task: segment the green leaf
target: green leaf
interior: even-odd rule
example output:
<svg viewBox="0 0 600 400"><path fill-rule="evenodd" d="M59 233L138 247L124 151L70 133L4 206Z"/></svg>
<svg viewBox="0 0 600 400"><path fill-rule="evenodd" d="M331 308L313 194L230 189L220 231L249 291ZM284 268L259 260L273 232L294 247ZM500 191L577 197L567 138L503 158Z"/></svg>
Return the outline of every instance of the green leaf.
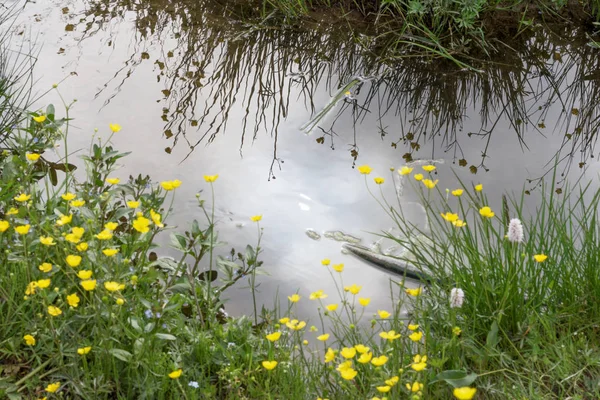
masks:
<svg viewBox="0 0 600 400"><path fill-rule="evenodd" d="M155 337L156 336L159 339L173 341L177 340L177 339L174 335L163 333L156 333Z"/></svg>
<svg viewBox="0 0 600 400"><path fill-rule="evenodd" d="M491 349L491 348L495 348L498 343L499 343L498 332L498 325L497 321L494 321L491 326L490 330L488 333L486 341L486 346Z"/></svg>
<svg viewBox="0 0 600 400"><path fill-rule="evenodd" d="M55 111L55 107L51 104L50 103L47 107L46 112L47 116L51 119L54 119ZM51 117L53 118L50 118Z"/></svg>
<svg viewBox="0 0 600 400"><path fill-rule="evenodd" d="M132 354L125 350L119 349L110 349L109 352L110 353L116 358L120 360L125 362L129 362L132 358Z"/></svg>
<svg viewBox="0 0 600 400"><path fill-rule="evenodd" d="M141 332L142 329L141 328L139 324L139 322L137 318L130 317L129 320L130 325L136 330L136 331Z"/></svg>
<svg viewBox="0 0 600 400"><path fill-rule="evenodd" d="M186 251L186 241L185 237L179 234L171 234L170 239L171 237L171 244L174 248L184 252Z"/></svg>
<svg viewBox="0 0 600 400"><path fill-rule="evenodd" d="M434 383L442 380L446 382L455 388L469 386L477 379L478 375L474 373L467 374L466 372L459 370L446 370L437 375L430 383Z"/></svg>

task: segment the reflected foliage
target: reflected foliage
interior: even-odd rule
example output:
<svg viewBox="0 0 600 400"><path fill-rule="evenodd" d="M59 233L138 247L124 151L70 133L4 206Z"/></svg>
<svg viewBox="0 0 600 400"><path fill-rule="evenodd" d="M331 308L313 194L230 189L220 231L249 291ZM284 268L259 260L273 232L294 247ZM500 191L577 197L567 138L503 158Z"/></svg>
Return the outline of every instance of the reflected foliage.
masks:
<svg viewBox="0 0 600 400"><path fill-rule="evenodd" d="M575 162L582 168L592 154L600 121L597 104L599 98L598 49L589 45L585 30L564 25L548 26L519 33L517 38L499 35L492 55L463 60L472 68L461 68L449 59L414 56L387 58L389 43L332 16L329 21L302 27L284 27L269 19L256 22L243 18L248 12L241 7L224 7L209 1L137 1L104 0L86 2L85 16L76 15L83 41L100 32L104 34L129 12L136 12L132 55L98 94L106 97L108 102L119 93L140 64L153 63L161 99L165 136L169 141L167 152L183 141L191 153L198 145L210 143L226 131L228 121L242 119L239 150L265 132L272 137L273 157L270 174L280 165L277 149L281 126L292 107L306 107L316 116L311 131L317 143L335 148L337 142L348 144L351 158L357 161L361 142L366 143L365 134L359 134L360 128L376 133L400 152L404 159L449 157L473 173L485 170L492 137L498 135L514 140L526 152L531 135L562 135L561 147L548 152L549 168L557 156L568 170ZM478 140L482 145L480 159L467 160L463 147L466 140ZM322 105L332 95L329 113L322 112ZM351 90L339 92L352 81Z"/></svg>

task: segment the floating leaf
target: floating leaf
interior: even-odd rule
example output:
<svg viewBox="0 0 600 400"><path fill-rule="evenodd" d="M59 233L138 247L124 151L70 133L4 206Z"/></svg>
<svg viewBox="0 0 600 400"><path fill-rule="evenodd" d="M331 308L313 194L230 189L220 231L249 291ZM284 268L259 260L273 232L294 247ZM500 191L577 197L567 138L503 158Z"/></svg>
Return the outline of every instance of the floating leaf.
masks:
<svg viewBox="0 0 600 400"><path fill-rule="evenodd" d="M198 279L201 281L206 281L208 277L209 280L210 278L210 282L214 282L217 278L218 276L218 272L215 270L211 270L213 271L205 271L200 273Z"/></svg>

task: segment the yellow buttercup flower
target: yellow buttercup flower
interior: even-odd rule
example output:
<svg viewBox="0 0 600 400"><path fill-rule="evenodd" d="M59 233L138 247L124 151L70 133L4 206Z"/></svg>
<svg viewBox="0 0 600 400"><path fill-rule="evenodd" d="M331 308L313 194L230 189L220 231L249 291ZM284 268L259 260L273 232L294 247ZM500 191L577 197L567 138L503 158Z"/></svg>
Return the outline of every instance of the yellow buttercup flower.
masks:
<svg viewBox="0 0 600 400"><path fill-rule="evenodd" d="M266 337L269 341L274 342L280 339L281 335L281 332L277 331L270 334L266 335Z"/></svg>
<svg viewBox="0 0 600 400"><path fill-rule="evenodd" d="M490 207L486 206L484 207L482 207L479 211L480 215L487 218L492 218L496 215L495 214L491 209Z"/></svg>
<svg viewBox="0 0 600 400"><path fill-rule="evenodd" d="M125 302L126 301L122 298L117 298L115 302L118 306L119 304L119 306L124 304Z"/></svg>
<svg viewBox="0 0 600 400"><path fill-rule="evenodd" d="M360 173L366 175L370 174L372 172L372 168L368 165L362 165L357 168Z"/></svg>
<svg viewBox="0 0 600 400"><path fill-rule="evenodd" d="M14 196L14 200L18 202L27 202L31 197L31 195L27 195L27 194L22 193L15 197Z"/></svg>
<svg viewBox="0 0 600 400"><path fill-rule="evenodd" d="M322 341L326 341L331 336L328 334L323 334L318 336L317 335L317 340Z"/></svg>
<svg viewBox="0 0 600 400"><path fill-rule="evenodd" d="M290 318L286 317L282 318L279 321L280 324L285 324L289 322L290 320Z"/></svg>
<svg viewBox="0 0 600 400"><path fill-rule="evenodd" d="M345 358L348 359L354 358L356 354L356 350L354 347L348 348L349 347L345 347L340 351L340 355Z"/></svg>
<svg viewBox="0 0 600 400"><path fill-rule="evenodd" d="M422 169L426 171L427 172L431 172L435 170L437 168L433 165L425 165L421 167L423 168Z"/></svg>
<svg viewBox="0 0 600 400"><path fill-rule="evenodd" d="M458 336L462 333L462 329L459 327L456 326L452 328L452 331L454 335Z"/></svg>
<svg viewBox="0 0 600 400"><path fill-rule="evenodd" d="M534 260L539 263L543 262L548 258L547 255L543 254L537 254L533 256Z"/></svg>
<svg viewBox="0 0 600 400"><path fill-rule="evenodd" d="M140 206L140 202L138 201L127 201L127 206L130 208L135 209L139 207Z"/></svg>
<svg viewBox="0 0 600 400"><path fill-rule="evenodd" d="M378 316L382 319L386 319L392 314L384 310L378 310L377 312Z"/></svg>
<svg viewBox="0 0 600 400"><path fill-rule="evenodd" d="M352 284L354 285L344 287L344 291L349 292L354 295L358 294L362 288L362 286L357 286L356 284Z"/></svg>
<svg viewBox="0 0 600 400"><path fill-rule="evenodd" d="M475 395L477 390L476 388L466 387L459 387L461 388L456 388L453 390L453 394L456 399L461 400L471 400Z"/></svg>
<svg viewBox="0 0 600 400"><path fill-rule="evenodd" d="M439 180L431 181L433 180L427 179L423 179L422 182L428 189L433 189L437 184Z"/></svg>
<svg viewBox="0 0 600 400"><path fill-rule="evenodd" d="M34 116L32 117L35 122L42 123L47 119L46 115L41 115L39 116Z"/></svg>
<svg viewBox="0 0 600 400"><path fill-rule="evenodd" d="M387 386L379 386L375 388L379 391L379 392L386 393L390 391L391 389L391 387L386 385Z"/></svg>
<svg viewBox="0 0 600 400"><path fill-rule="evenodd" d="M410 335L409 336L410 340L414 341L412 342L416 342L420 341L423 335L423 332L419 331L420 332L415 332Z"/></svg>
<svg viewBox="0 0 600 400"><path fill-rule="evenodd" d="M104 225L104 228L110 231L112 231L116 230L119 224L116 222L109 222Z"/></svg>
<svg viewBox="0 0 600 400"><path fill-rule="evenodd" d="M40 240L40 243L47 246L51 246L56 245L56 243L52 237L41 236L39 240Z"/></svg>
<svg viewBox="0 0 600 400"><path fill-rule="evenodd" d="M105 181L110 184L113 185L115 185L119 183L120 181L120 179L118 178L106 178Z"/></svg>
<svg viewBox="0 0 600 400"><path fill-rule="evenodd" d="M72 222L72 219L73 215L71 214L67 215L61 215L61 217L57 220L56 224L59 226L63 226L68 224Z"/></svg>
<svg viewBox="0 0 600 400"><path fill-rule="evenodd" d="M478 191L478 192L483 190L483 185L481 184L479 184L475 186L475 190Z"/></svg>
<svg viewBox="0 0 600 400"><path fill-rule="evenodd" d="M44 390L50 393L54 393L57 392L61 385L60 386L60 382L54 382L56 383L49 384Z"/></svg>
<svg viewBox="0 0 600 400"><path fill-rule="evenodd" d="M334 311L338 308L338 304L330 304L325 307L328 311Z"/></svg>
<svg viewBox="0 0 600 400"><path fill-rule="evenodd" d="M62 314L62 312L59 307L53 306L48 306L47 310L48 314L49 314L54 317L58 316Z"/></svg>
<svg viewBox="0 0 600 400"><path fill-rule="evenodd" d="M65 240L71 243L76 244L80 242L81 238L81 237L73 233L68 233L70 234L65 235Z"/></svg>
<svg viewBox="0 0 600 400"><path fill-rule="evenodd" d="M145 233L149 231L150 220L142 216L140 216L133 221L132 225L135 230L141 233Z"/></svg>
<svg viewBox="0 0 600 400"><path fill-rule="evenodd" d="M47 273L52 271L52 264L48 263L43 263L37 267L42 272Z"/></svg>
<svg viewBox="0 0 600 400"><path fill-rule="evenodd" d="M89 246L88 243L84 242L82 242L76 246L76 249L81 252L87 251Z"/></svg>
<svg viewBox="0 0 600 400"><path fill-rule="evenodd" d="M419 325L417 324L409 324L407 327L408 329L412 331L416 331L419 327Z"/></svg>
<svg viewBox="0 0 600 400"><path fill-rule="evenodd" d="M26 344L26 345L30 346L34 346L36 344L36 340L32 335L28 334L23 337L23 338Z"/></svg>
<svg viewBox="0 0 600 400"><path fill-rule="evenodd" d="M110 123L109 126L110 130L114 133L116 133L120 131L121 130L121 126L118 124L114 124Z"/></svg>
<svg viewBox="0 0 600 400"><path fill-rule="evenodd" d="M6 213L7 216L11 215L15 215L19 213L19 210L13 207L11 207Z"/></svg>
<svg viewBox="0 0 600 400"><path fill-rule="evenodd" d="M215 175L204 175L204 177L205 181L210 183L214 182L218 179L219 175L217 174Z"/></svg>
<svg viewBox="0 0 600 400"><path fill-rule="evenodd" d="M371 363L372 364L376 366L381 366L385 364L388 360L388 357L384 355L380 355L382 356L372 358Z"/></svg>
<svg viewBox="0 0 600 400"><path fill-rule="evenodd" d="M91 351L92 347L90 346L86 346L88 347L79 348L77 349L77 353L80 355L85 355L87 354Z"/></svg>
<svg viewBox="0 0 600 400"><path fill-rule="evenodd" d="M385 380L386 385L391 386L392 386L396 385L399 381L399 377L398 376L394 376L387 380Z"/></svg>
<svg viewBox="0 0 600 400"><path fill-rule="evenodd" d="M421 174L416 174L413 176L415 180L419 181L423 180L423 175Z"/></svg>
<svg viewBox="0 0 600 400"><path fill-rule="evenodd" d="M41 279L36 282L37 287L43 289L47 288L49 287L51 283L51 279Z"/></svg>
<svg viewBox="0 0 600 400"><path fill-rule="evenodd" d="M113 235L112 232L107 229L106 229L94 236L98 239L101 240L108 240L112 239Z"/></svg>
<svg viewBox="0 0 600 400"><path fill-rule="evenodd" d="M69 305L70 306L75 308L78 307L80 300L79 295L78 297L77 293L75 293L68 295L66 298Z"/></svg>
<svg viewBox="0 0 600 400"><path fill-rule="evenodd" d="M375 177L374 180L375 183L379 185L383 184L385 181L385 179L381 177Z"/></svg>
<svg viewBox="0 0 600 400"><path fill-rule="evenodd" d="M395 330L391 330L387 332L380 332L379 336L384 339L386 339L390 341L392 341L401 337L401 334L395 332Z"/></svg>
<svg viewBox="0 0 600 400"><path fill-rule="evenodd" d="M105 289L111 292L113 292L123 290L125 289L125 285L117 282L111 281L106 281L108 282L104 282L104 285Z"/></svg>
<svg viewBox="0 0 600 400"><path fill-rule="evenodd" d="M28 223L27 225L17 226L16 225L15 230L18 234L23 235L27 234L28 233L30 229L30 225Z"/></svg>
<svg viewBox="0 0 600 400"><path fill-rule="evenodd" d="M82 280L80 283L83 288L87 291L91 291L95 289L97 284L96 280L91 280L87 279L89 280Z"/></svg>
<svg viewBox="0 0 600 400"><path fill-rule="evenodd" d="M255 215L250 217L251 221L256 222L260 221L261 219L262 221L262 215Z"/></svg>
<svg viewBox="0 0 600 400"><path fill-rule="evenodd" d="M103 254L109 257L111 257L119 253L119 249L105 249L101 252L103 252Z"/></svg>
<svg viewBox="0 0 600 400"><path fill-rule="evenodd" d="M36 153L27 153L26 156L27 160L32 161L36 161L40 158L40 154Z"/></svg>
<svg viewBox="0 0 600 400"><path fill-rule="evenodd" d="M415 381L412 385L410 383L406 383L406 388L410 391L414 393L418 392L423 389L424 385L423 384L418 382L419 381Z"/></svg>
<svg viewBox="0 0 600 400"><path fill-rule="evenodd" d="M80 238L84 235L85 231L86 230L82 227L73 227L71 230L72 233L76 236Z"/></svg>
<svg viewBox="0 0 600 400"><path fill-rule="evenodd" d="M155 225L160 228L164 227L164 226L161 221L161 215L153 210L150 210L151 218Z"/></svg>
<svg viewBox="0 0 600 400"><path fill-rule="evenodd" d="M328 363L334 360L335 358L335 352L330 348L329 347L324 357L324 362L327 363Z"/></svg>
<svg viewBox="0 0 600 400"><path fill-rule="evenodd" d="M413 168L405 166L402 166L398 171L399 174L403 176L405 175L409 175L413 170Z"/></svg>
<svg viewBox="0 0 600 400"><path fill-rule="evenodd" d="M359 298L358 300L360 305L364 306L365 308L370 302L370 298Z"/></svg>
<svg viewBox="0 0 600 400"><path fill-rule="evenodd" d="M422 288L420 287L412 289L406 289L405 291L408 295L413 296L415 297L420 295L422 292Z"/></svg>
<svg viewBox="0 0 600 400"><path fill-rule="evenodd" d="M172 180L174 181L164 181L160 183L161 187L165 190L167 191L171 191L177 188L181 185L181 181L177 180Z"/></svg>
<svg viewBox="0 0 600 400"><path fill-rule="evenodd" d="M362 354L358 357L357 362L364 364L369 363L372 359L372 352L367 352Z"/></svg>
<svg viewBox="0 0 600 400"><path fill-rule="evenodd" d="M351 380L355 378L358 372L352 368L349 368L339 371L342 378L346 380Z"/></svg>
<svg viewBox="0 0 600 400"><path fill-rule="evenodd" d="M427 356L415 355L413 359L413 362L411 366L412 369L418 372L424 370L427 366Z"/></svg>
<svg viewBox="0 0 600 400"><path fill-rule="evenodd" d="M297 331L302 329L306 326L306 322L304 321L299 321L295 319L292 320L286 323L286 326L290 329L295 330Z"/></svg>
<svg viewBox="0 0 600 400"><path fill-rule="evenodd" d="M278 362L276 361L263 361L262 364L263 368L264 368L267 370L273 370L278 364Z"/></svg>
<svg viewBox="0 0 600 400"><path fill-rule="evenodd" d="M86 202L82 199L76 199L78 200L73 200L69 203L72 207L76 208L84 206Z"/></svg>
<svg viewBox="0 0 600 400"><path fill-rule="evenodd" d="M4 220L0 220L0 232L4 232L10 227L10 223L9 222Z"/></svg>
<svg viewBox="0 0 600 400"><path fill-rule="evenodd" d="M353 347L357 350L358 353L362 354L367 352L371 349L369 347L365 346L362 344L358 344Z"/></svg>
<svg viewBox="0 0 600 400"><path fill-rule="evenodd" d="M61 195L62 199L66 201L70 201L76 198L76 195L70 192L64 193L66 194Z"/></svg>
<svg viewBox="0 0 600 400"><path fill-rule="evenodd" d="M332 267L334 270L335 271L340 273L343 272L344 268L344 264L342 263L340 264L334 264Z"/></svg>
<svg viewBox="0 0 600 400"><path fill-rule="evenodd" d="M458 219L460 220L453 221L452 224L456 227L460 228L466 226L466 222L463 222L465 221Z"/></svg>
<svg viewBox="0 0 600 400"><path fill-rule="evenodd" d="M452 195L458 197L462 195L464 191L463 189L456 189L451 192Z"/></svg>
<svg viewBox="0 0 600 400"><path fill-rule="evenodd" d="M74 268L80 265L82 258L81 256L75 255L69 255L66 257L66 261L69 266Z"/></svg>
<svg viewBox="0 0 600 400"><path fill-rule="evenodd" d="M458 220L459 218L458 214L449 212L445 213L441 213L440 215L441 215L443 219L449 222L454 222Z"/></svg>
<svg viewBox="0 0 600 400"><path fill-rule="evenodd" d="M322 260L321 259L321 263L323 266L327 266L330 265L330 261L331 263L330 259L326 258Z"/></svg>
<svg viewBox="0 0 600 400"><path fill-rule="evenodd" d="M182 368L175 370L168 374L169 378L174 379L178 379L182 374Z"/></svg>
<svg viewBox="0 0 600 400"><path fill-rule="evenodd" d="M289 301L293 303L295 303L299 301L301 297L297 294L292 294L294 295L288 296Z"/></svg>
<svg viewBox="0 0 600 400"><path fill-rule="evenodd" d="M317 327L313 325L308 329L312 332L314 332L318 331Z"/></svg>
<svg viewBox="0 0 600 400"><path fill-rule="evenodd" d="M310 300L321 299L327 298L328 296L329 295L325 294L323 290L318 290L318 291L311 293L309 297Z"/></svg>

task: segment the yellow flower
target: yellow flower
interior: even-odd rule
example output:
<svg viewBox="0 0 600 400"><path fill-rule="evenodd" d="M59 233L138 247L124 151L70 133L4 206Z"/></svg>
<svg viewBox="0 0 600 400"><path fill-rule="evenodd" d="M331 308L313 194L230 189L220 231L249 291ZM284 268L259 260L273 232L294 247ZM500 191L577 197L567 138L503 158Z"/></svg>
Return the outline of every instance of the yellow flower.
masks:
<svg viewBox="0 0 600 400"><path fill-rule="evenodd" d="M341 377L346 380L351 380L355 378L358 372L352 368L348 368L340 371Z"/></svg>
<svg viewBox="0 0 600 400"><path fill-rule="evenodd" d="M0 232L4 232L10 227L10 223L9 222L4 220L0 220Z"/></svg>
<svg viewBox="0 0 600 400"><path fill-rule="evenodd" d="M354 347L357 351L358 353L363 354L369 351L370 349L370 348L361 344L357 344L359 345L355 345Z"/></svg>
<svg viewBox="0 0 600 400"><path fill-rule="evenodd" d="M72 267L76 267L80 265L82 258L81 256L75 255L69 255L66 257L66 261L68 265Z"/></svg>
<svg viewBox="0 0 600 400"><path fill-rule="evenodd" d="M378 310L377 312L378 316L382 319L387 319L391 314L388 312L384 310Z"/></svg>
<svg viewBox="0 0 600 400"><path fill-rule="evenodd" d="M47 273L52 271L52 264L48 263L43 263L37 267L42 272Z"/></svg>
<svg viewBox="0 0 600 400"><path fill-rule="evenodd" d="M385 380L386 385L391 386L392 386L396 385L399 381L399 377L398 376L394 376L387 380Z"/></svg>
<svg viewBox="0 0 600 400"><path fill-rule="evenodd" d="M325 294L323 290L318 290L318 291L311 293L309 297L310 300L321 299L327 298L328 296L329 295Z"/></svg>
<svg viewBox="0 0 600 400"><path fill-rule="evenodd" d="M62 199L66 201L70 201L76 198L76 195L70 192L64 193L66 194L61 195Z"/></svg>
<svg viewBox="0 0 600 400"><path fill-rule="evenodd" d="M321 259L321 264L324 266L326 266L330 265L330 259L326 258L322 260Z"/></svg>
<svg viewBox="0 0 600 400"><path fill-rule="evenodd" d="M384 339L386 339L390 341L392 341L401 337L401 334L397 333L393 330L391 330L387 332L380 332L379 336Z"/></svg>
<svg viewBox="0 0 600 400"><path fill-rule="evenodd" d="M426 166L422 166L422 169L426 171L427 172L431 172L435 170L437 168L433 165L424 165Z"/></svg>
<svg viewBox="0 0 600 400"><path fill-rule="evenodd" d="M88 243L84 242L82 242L76 246L76 249L81 252L87 251L88 247L89 247Z"/></svg>
<svg viewBox="0 0 600 400"><path fill-rule="evenodd" d="M439 180L431 181L433 180L427 179L423 179L423 183L428 189L432 189L435 187Z"/></svg>
<svg viewBox="0 0 600 400"><path fill-rule="evenodd" d="M415 355L413 359L413 363L411 366L412 369L418 372L424 370L427 366L427 356L425 356Z"/></svg>
<svg viewBox="0 0 600 400"><path fill-rule="evenodd" d="M409 334L409 338L414 342L416 342L420 341L423 335L423 332L415 332L410 335Z"/></svg>
<svg viewBox="0 0 600 400"><path fill-rule="evenodd" d="M309 328L310 332L314 332L318 331L317 327L313 325Z"/></svg>
<svg viewBox="0 0 600 400"><path fill-rule="evenodd" d="M479 211L480 215L487 218L492 218L496 215L495 214L491 209L490 207L486 206L484 207L482 207Z"/></svg>
<svg viewBox="0 0 600 400"><path fill-rule="evenodd" d="M545 261L548 258L547 255L543 254L537 254L532 257L534 258L536 262L540 263Z"/></svg>
<svg viewBox="0 0 600 400"><path fill-rule="evenodd" d="M34 153L28 153L27 152L26 157L29 161L36 161L40 158L40 154Z"/></svg>
<svg viewBox="0 0 600 400"><path fill-rule="evenodd" d="M413 296L415 297L420 295L422 292L422 288L420 287L413 289L406 289L405 291L408 295Z"/></svg>
<svg viewBox="0 0 600 400"><path fill-rule="evenodd" d="M68 224L72 222L72 219L73 215L71 214L67 215L60 215L62 216L58 219L56 224L59 226L63 226Z"/></svg>
<svg viewBox="0 0 600 400"><path fill-rule="evenodd" d="M483 185L481 184L479 184L475 186L475 190L478 191L478 192L483 190Z"/></svg>
<svg viewBox="0 0 600 400"><path fill-rule="evenodd" d="M282 318L279 321L280 324L285 324L289 322L290 320L290 318L286 317Z"/></svg>
<svg viewBox="0 0 600 400"><path fill-rule="evenodd" d="M384 355L378 357L372 358L371 363L372 364L376 366L381 366L385 364L388 360L388 357Z"/></svg>
<svg viewBox="0 0 600 400"><path fill-rule="evenodd" d="M357 286L356 284L352 284L354 285L344 287L344 291L349 292L354 295L358 294L360 291L362 287L363 286Z"/></svg>
<svg viewBox="0 0 600 400"><path fill-rule="evenodd" d="M97 284L96 280L82 280L80 283L83 288L87 291L91 291L95 289Z"/></svg>
<svg viewBox="0 0 600 400"><path fill-rule="evenodd" d="M124 304L125 302L126 301L122 298L117 298L116 301L115 301L118 306L119 304L119 306Z"/></svg>
<svg viewBox="0 0 600 400"><path fill-rule="evenodd" d="M106 229L94 236L98 239L101 240L108 240L112 239L113 235L112 232L107 229Z"/></svg>
<svg viewBox="0 0 600 400"><path fill-rule="evenodd" d="M121 126L118 124L114 124L110 123L109 126L110 130L114 133L116 133L120 131L121 130Z"/></svg>
<svg viewBox="0 0 600 400"><path fill-rule="evenodd" d="M49 314L54 317L58 316L62 314L62 312L59 307L53 306L48 306L47 310L48 314Z"/></svg>
<svg viewBox="0 0 600 400"><path fill-rule="evenodd" d="M135 209L139 207L140 206L140 202L138 201L127 201L127 206L130 208Z"/></svg>
<svg viewBox="0 0 600 400"><path fill-rule="evenodd" d="M73 227L71 230L72 233L76 236L80 238L82 237L85 232L85 229L82 227Z"/></svg>
<svg viewBox="0 0 600 400"><path fill-rule="evenodd" d="M364 306L365 308L370 302L370 298L359 298L358 300L360 305Z"/></svg>
<svg viewBox="0 0 600 400"><path fill-rule="evenodd" d="M386 385L387 386L379 386L375 388L380 392L385 393L386 393L390 391L391 387Z"/></svg>
<svg viewBox="0 0 600 400"><path fill-rule="evenodd" d="M105 289L111 292L113 292L123 290L125 289L125 285L117 282L111 281L106 281L108 282L104 282L104 285Z"/></svg>
<svg viewBox="0 0 600 400"><path fill-rule="evenodd" d="M464 191L462 190L464 189L456 189L451 192L452 195L458 197L462 195Z"/></svg>
<svg viewBox="0 0 600 400"><path fill-rule="evenodd" d="M263 368L264 368L267 370L273 370L278 364L278 362L276 361L263 361L262 364Z"/></svg>
<svg viewBox="0 0 600 400"><path fill-rule="evenodd" d="M56 383L49 384L45 389L46 391L50 393L54 393L57 392L61 385L60 386L60 382L54 382Z"/></svg>
<svg viewBox="0 0 600 400"><path fill-rule="evenodd" d="M262 215L255 215L250 217L251 221L256 222L260 221L261 219L262 221Z"/></svg>
<svg viewBox="0 0 600 400"><path fill-rule="evenodd" d="M165 190L167 191L171 191L175 189L181 185L181 183L179 180L175 180L173 181L164 181L160 183L161 187Z"/></svg>
<svg viewBox="0 0 600 400"><path fill-rule="evenodd" d="M326 341L331 336L328 334L323 334L318 336L317 335L317 340L322 341Z"/></svg>
<svg viewBox="0 0 600 400"><path fill-rule="evenodd" d="M178 379L182 374L182 368L175 370L168 374L168 376L172 379Z"/></svg>
<svg viewBox="0 0 600 400"><path fill-rule="evenodd" d="M306 326L306 322L304 321L299 321L295 319L286 323L286 326L290 329L298 331Z"/></svg>
<svg viewBox="0 0 600 400"><path fill-rule="evenodd" d="M288 296L289 301L293 303L295 303L299 301L301 297L297 294L292 294L294 295Z"/></svg>
<svg viewBox="0 0 600 400"><path fill-rule="evenodd" d="M330 348L329 347L325 355L324 360L325 363L328 363L334 360L335 358L335 352Z"/></svg>
<svg viewBox="0 0 600 400"><path fill-rule="evenodd" d="M371 173L372 172L372 168L368 165L363 165L358 167L358 171L362 174L367 175Z"/></svg>
<svg viewBox="0 0 600 400"><path fill-rule="evenodd" d="M419 326L418 324L409 324L407 328L412 331L418 330Z"/></svg>
<svg viewBox="0 0 600 400"><path fill-rule="evenodd" d="M78 207L83 207L81 206L85 205L85 200L81 199L76 199L78 200L72 200L69 204L73 207L77 208Z"/></svg>
<svg viewBox="0 0 600 400"><path fill-rule="evenodd" d="M113 185L117 184L121 181L120 180L119 178L106 178L105 181L110 184Z"/></svg>
<svg viewBox="0 0 600 400"><path fill-rule="evenodd" d="M413 176L415 180L420 181L423 179L423 175L421 174L416 174Z"/></svg>
<svg viewBox="0 0 600 400"><path fill-rule="evenodd" d="M65 240L69 241L68 242L76 244L79 243L79 242L81 238L77 235L72 233L65 235Z"/></svg>
<svg viewBox="0 0 600 400"><path fill-rule="evenodd" d="M40 238L40 243L44 245L49 246L56 245L56 243L52 237L48 237L42 236Z"/></svg>
<svg viewBox="0 0 600 400"><path fill-rule="evenodd" d="M402 166L398 171L399 174L403 176L406 175L410 174L413 170L413 168L405 166Z"/></svg>
<svg viewBox="0 0 600 400"><path fill-rule="evenodd" d="M383 184L385 180L384 178L380 177L375 177L374 180L375 183L379 185Z"/></svg>
<svg viewBox="0 0 600 400"><path fill-rule="evenodd" d="M115 255L119 252L119 249L105 249L101 252L103 252L103 254L109 257L111 257Z"/></svg>
<svg viewBox="0 0 600 400"><path fill-rule="evenodd" d="M456 388L453 390L453 394L456 399L461 400L468 400L472 399L475 395L477 390L476 388L466 387L459 387L461 388Z"/></svg>
<svg viewBox="0 0 600 400"><path fill-rule="evenodd" d="M36 344L36 340L32 335L28 334L23 337L23 338L26 344L26 345L30 346L34 346Z"/></svg>
<svg viewBox="0 0 600 400"><path fill-rule="evenodd" d="M448 221L449 222L454 222L458 220L459 218L458 214L449 212L445 213L440 214L444 220Z"/></svg>
<svg viewBox="0 0 600 400"><path fill-rule="evenodd" d="M345 358L348 359L354 358L356 354L356 350L354 347L348 348L349 347L345 347L340 351L340 355Z"/></svg>
<svg viewBox="0 0 600 400"><path fill-rule="evenodd" d="M133 221L132 225L135 230L141 233L145 233L149 231L150 220L142 216L140 216Z"/></svg>
<svg viewBox="0 0 600 400"><path fill-rule="evenodd" d="M36 116L32 117L35 122L42 123L46 120L47 117L44 115L39 115L41 116Z"/></svg>
<svg viewBox="0 0 600 400"><path fill-rule="evenodd" d="M15 215L19 213L19 210L13 207L11 207L6 213L6 215Z"/></svg>
<svg viewBox="0 0 600 400"><path fill-rule="evenodd" d="M465 226L467 224L464 221L459 219L460 220L453 221L452 224L456 227L460 228Z"/></svg>
<svg viewBox="0 0 600 400"><path fill-rule="evenodd" d="M424 385L423 384L418 382L419 381L415 381L412 385L410 383L406 383L406 388L410 391L414 393L418 392L423 389Z"/></svg>
<svg viewBox="0 0 600 400"><path fill-rule="evenodd" d="M151 218L155 225L160 228L164 227L164 226L161 221L161 215L153 210L150 210Z"/></svg>
<svg viewBox="0 0 600 400"><path fill-rule="evenodd" d="M77 353L80 355L85 355L87 354L91 351L92 347L90 346L86 346L88 347L79 348L77 349Z"/></svg>
<svg viewBox="0 0 600 400"><path fill-rule="evenodd" d="M326 306L326 309L329 311L334 311L338 308L338 304L330 304Z"/></svg>
<svg viewBox="0 0 600 400"><path fill-rule="evenodd" d="M23 235L27 234L28 233L30 229L30 225L28 223L27 225L17 226L16 225L15 230L18 234Z"/></svg>
<svg viewBox="0 0 600 400"><path fill-rule="evenodd" d="M214 182L218 179L219 175L217 174L215 175L204 175L204 178L206 182L210 182L210 183Z"/></svg>
<svg viewBox="0 0 600 400"><path fill-rule="evenodd" d="M77 293L73 293L73 294L67 296L66 298L69 305L70 306L75 308L78 307L80 300L79 295L78 297Z"/></svg>
<svg viewBox="0 0 600 400"><path fill-rule="evenodd" d="M281 335L281 332L277 331L270 334L266 335L266 337L269 341L274 342L280 339Z"/></svg>
<svg viewBox="0 0 600 400"><path fill-rule="evenodd" d="M118 225L118 223L114 222L109 222L104 225L104 228L110 231L113 231L117 229Z"/></svg>
<svg viewBox="0 0 600 400"><path fill-rule="evenodd" d="M342 263L340 264L336 264L332 266L333 270L340 273L343 272L344 268L344 264Z"/></svg>
<svg viewBox="0 0 600 400"><path fill-rule="evenodd" d="M42 289L48 288L49 287L51 283L51 279L41 279L36 282L37 286L38 287Z"/></svg>
<svg viewBox="0 0 600 400"><path fill-rule="evenodd" d="M372 359L372 352L368 352L360 355L357 360L360 363L364 364L369 363Z"/></svg>
<svg viewBox="0 0 600 400"><path fill-rule="evenodd" d="M458 336L462 333L462 329L459 327L456 326L452 328L452 331L454 335Z"/></svg>

